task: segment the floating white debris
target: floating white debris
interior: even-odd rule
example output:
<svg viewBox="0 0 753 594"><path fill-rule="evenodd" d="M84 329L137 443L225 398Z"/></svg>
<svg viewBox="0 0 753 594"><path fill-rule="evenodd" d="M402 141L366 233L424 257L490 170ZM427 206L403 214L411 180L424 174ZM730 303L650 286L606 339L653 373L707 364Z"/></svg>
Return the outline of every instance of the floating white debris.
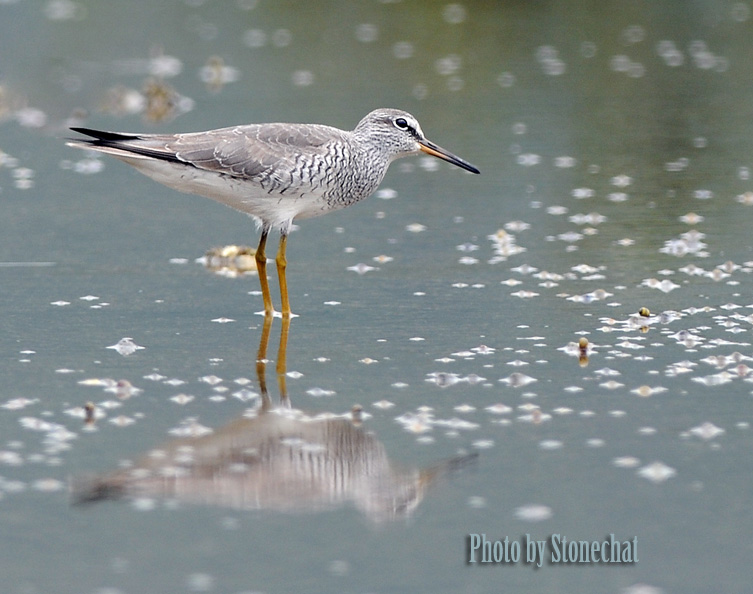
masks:
<svg viewBox="0 0 753 594"><path fill-rule="evenodd" d="M472 405L468 404L460 404L462 405L455 406L454 409L456 412L463 413L467 413L474 412L476 411L476 407Z"/></svg>
<svg viewBox="0 0 753 594"><path fill-rule="evenodd" d="M3 479L0 483L0 492L13 493L20 493L26 490L27 486L24 482L16 480L9 480Z"/></svg>
<svg viewBox="0 0 753 594"><path fill-rule="evenodd" d="M432 425L447 427L454 430L471 430L479 428L479 424L462 419L456 418L452 418L450 419L436 419L432 421Z"/></svg>
<svg viewBox="0 0 753 594"><path fill-rule="evenodd" d="M391 188L382 188L377 191L375 195L378 198L385 200L393 199L397 197L398 195L397 191Z"/></svg>
<svg viewBox="0 0 753 594"><path fill-rule="evenodd" d="M580 233L572 231L570 231L557 235L557 239L569 243L573 243L579 241L583 239L584 235Z"/></svg>
<svg viewBox="0 0 753 594"><path fill-rule="evenodd" d="M427 414L421 414L407 413L396 418L395 420L402 425L405 430L411 433L420 434L428 432L432 430L432 423L431 416Z"/></svg>
<svg viewBox="0 0 753 594"><path fill-rule="evenodd" d="M530 224L523 221L516 220L508 222L504 225L504 229L510 232L521 232L527 230L531 228Z"/></svg>
<svg viewBox="0 0 753 594"><path fill-rule="evenodd" d="M610 180L612 185L620 188L624 188L630 186L634 180L630 176L623 174L619 175L615 176Z"/></svg>
<svg viewBox="0 0 753 594"><path fill-rule="evenodd" d="M696 436L706 441L711 440L725 433L725 430L717 426L710 422L705 422L700 425L692 428L687 432L692 435Z"/></svg>
<svg viewBox="0 0 753 594"><path fill-rule="evenodd" d="M748 206L753 205L753 192L749 191L739 195L735 197L735 200L740 203Z"/></svg>
<svg viewBox="0 0 753 594"><path fill-rule="evenodd" d="M23 459L18 452L0 450L0 464L3 464L11 466L19 466L23 464Z"/></svg>
<svg viewBox="0 0 753 594"><path fill-rule="evenodd" d="M695 230L691 230L682 234L676 239L667 240L664 245L659 251L663 253L680 257L691 254L703 257L709 254L703 251L707 246L702 240L705 236L704 234Z"/></svg>
<svg viewBox="0 0 753 594"><path fill-rule="evenodd" d="M206 383L212 386L214 386L223 382L223 379L215 375L204 376L199 378L199 381Z"/></svg>
<svg viewBox="0 0 753 594"><path fill-rule="evenodd" d="M522 299L528 299L538 297L540 294L533 291L525 290L521 290L510 294L511 296L518 297Z"/></svg>
<svg viewBox="0 0 753 594"><path fill-rule="evenodd" d="M154 510L156 507L156 500L149 498L142 497L140 498L136 498L132 500L131 504L133 508L139 511L145 512Z"/></svg>
<svg viewBox="0 0 753 594"><path fill-rule="evenodd" d="M205 83L211 92L218 92L227 83L235 82L240 79L240 71L236 68L225 64L223 59L219 56L211 56L208 60L206 64L199 69L198 74L200 80Z"/></svg>
<svg viewBox="0 0 753 594"><path fill-rule="evenodd" d="M105 348L116 350L120 355L126 356L130 355L134 353L138 350L144 349L145 347L137 345L132 338L128 337L124 337L115 344Z"/></svg>
<svg viewBox="0 0 753 594"><path fill-rule="evenodd" d="M529 504L527 505L521 506L515 509L514 514L518 520L530 522L538 522L548 520L553 516L553 512L551 508L547 506L538 504Z"/></svg>
<svg viewBox="0 0 753 594"><path fill-rule="evenodd" d="M467 504L469 508L476 509L484 509L487 505L487 501L485 497L479 496L470 496L467 500Z"/></svg>
<svg viewBox="0 0 753 594"><path fill-rule="evenodd" d="M567 297L568 300L580 303L588 304L596 301L600 301L612 296L614 295L602 289L598 289L594 291L586 294Z"/></svg>
<svg viewBox="0 0 753 594"><path fill-rule="evenodd" d="M572 408L566 407L558 407L554 409L551 411L558 415L568 415L573 413L574 412Z"/></svg>
<svg viewBox="0 0 753 594"><path fill-rule="evenodd" d="M164 384L169 385L175 387L182 385L183 385L187 382L178 378L172 378L165 381L164 380Z"/></svg>
<svg viewBox="0 0 753 594"><path fill-rule="evenodd" d="M79 381L78 383L79 385L88 386L108 388L114 386L117 382L113 379L109 378L88 378Z"/></svg>
<svg viewBox="0 0 753 594"><path fill-rule="evenodd" d="M347 270L355 272L360 275L367 274L365 273L379 269L377 267L373 267L363 263L359 263L353 266L347 267Z"/></svg>
<svg viewBox="0 0 753 594"><path fill-rule="evenodd" d="M509 269L513 272L516 272L520 274L527 275L532 274L538 271L539 269L528 264L524 264L517 267Z"/></svg>
<svg viewBox="0 0 753 594"><path fill-rule="evenodd" d="M160 381L166 378L167 377L158 373L153 373L142 377L147 380L154 381Z"/></svg>
<svg viewBox="0 0 753 594"><path fill-rule="evenodd" d="M652 387L647 385L643 385L635 389L631 390L631 393L635 394L641 397L649 397L655 394L661 393L667 391L667 388L661 387L662 386Z"/></svg>
<svg viewBox="0 0 753 594"><path fill-rule="evenodd" d="M121 379L114 382L106 387L105 388L104 392L114 393L119 399L127 399L144 391L134 386L127 380Z"/></svg>
<svg viewBox="0 0 753 594"><path fill-rule="evenodd" d="M306 394L316 398L333 396L336 395L336 392L332 390L327 390L322 388L314 387L306 390Z"/></svg>
<svg viewBox="0 0 753 594"><path fill-rule="evenodd" d="M485 408L485 410L493 414L507 414L513 411L511 407L501 403L496 403L498 404L491 405Z"/></svg>
<svg viewBox="0 0 753 594"><path fill-rule="evenodd" d="M654 278L644 279L641 285L654 289L660 290L661 292L668 293L675 289L680 288L680 286L674 283L667 279L660 281Z"/></svg>
<svg viewBox="0 0 753 594"><path fill-rule="evenodd" d="M76 418L84 419L88 422L95 421L105 417L105 413L102 406L94 406L92 402L87 405L71 408L64 410L64 413Z"/></svg>
<svg viewBox="0 0 753 594"><path fill-rule="evenodd" d="M109 419L109 422L120 427L124 427L135 423L135 419L124 415L120 415Z"/></svg>
<svg viewBox="0 0 753 594"><path fill-rule="evenodd" d="M596 273L605 268L603 267L596 267L589 265L585 264L581 264L576 266L571 267L571 270L578 273L582 275L588 275Z"/></svg>
<svg viewBox="0 0 753 594"><path fill-rule="evenodd" d="M612 202L626 202L629 198L629 194L622 192L612 192L608 194L607 199Z"/></svg>
<svg viewBox="0 0 753 594"><path fill-rule="evenodd" d="M702 276L707 274L708 272L704 269L696 265L691 263L679 269L679 271L692 276Z"/></svg>
<svg viewBox="0 0 753 594"><path fill-rule="evenodd" d="M573 157L569 156L558 156L560 157L555 157L554 162L554 166L560 168L569 168L573 167L577 164L577 160Z"/></svg>
<svg viewBox="0 0 753 594"><path fill-rule="evenodd" d="M642 583L638 583L627 587L620 590L620 594L665 594L665 590L659 587L646 584ZM682 57L681 52L678 56ZM673 65L672 63L667 65Z"/></svg>
<svg viewBox="0 0 753 594"><path fill-rule="evenodd" d="M682 330L674 334L668 336L674 339L679 343L689 349L692 349L704 341L704 338L696 335L687 330Z"/></svg>
<svg viewBox="0 0 753 594"><path fill-rule="evenodd" d="M663 482L676 475L676 470L661 462L657 461L643 467L638 470L638 475L657 484Z"/></svg>
<svg viewBox="0 0 753 594"><path fill-rule="evenodd" d="M215 590L215 579L212 575L204 573L193 573L186 576L185 585L188 592L210 592Z"/></svg>
<svg viewBox="0 0 753 594"><path fill-rule="evenodd" d="M543 413L538 409L535 409L529 414L522 415L516 418L519 422L530 423L536 425L546 421L550 421L552 418L551 414Z"/></svg>
<svg viewBox="0 0 753 594"><path fill-rule="evenodd" d="M539 380L535 378L522 373L516 372L505 378L500 378L498 382L504 383L512 387L523 387L535 382Z"/></svg>
<svg viewBox="0 0 753 594"><path fill-rule="evenodd" d="M698 383L708 386L716 386L723 385L732 381L735 376L727 371L722 371L720 373L702 377L692 377L691 380Z"/></svg>
<svg viewBox="0 0 753 594"><path fill-rule="evenodd" d="M693 212L691 212L678 218L679 220L684 223L691 225L695 225L704 221L704 217Z"/></svg>
<svg viewBox="0 0 753 594"><path fill-rule="evenodd" d="M571 191L571 196L577 199L582 199L591 198L595 195L595 191L590 188L586 188L576 188Z"/></svg>
<svg viewBox="0 0 753 594"><path fill-rule="evenodd" d="M49 478L42 478L34 481L31 485L32 489L43 492L55 492L62 491L66 488L66 484L64 482L57 479Z"/></svg>
<svg viewBox="0 0 753 594"><path fill-rule="evenodd" d="M520 410L529 412L531 411L535 411L540 410L540 407L537 405L529 402L516 407Z"/></svg>
<svg viewBox="0 0 753 594"><path fill-rule="evenodd" d="M622 468L635 468L640 464L640 460L638 458L631 456L625 456L621 457L613 458L612 463L615 467Z"/></svg>
<svg viewBox="0 0 753 594"><path fill-rule="evenodd" d="M58 429L62 429L62 426L34 417L23 417L18 420L21 426L27 429L44 432L51 432Z"/></svg>
<svg viewBox="0 0 753 594"><path fill-rule="evenodd" d="M438 372L428 373L426 381L432 383L433 383L442 388L446 388L458 383L462 380L459 375L454 373Z"/></svg>
<svg viewBox="0 0 753 594"><path fill-rule="evenodd" d="M532 153L525 153L517 156L516 161L519 165L526 166L534 166L540 164L542 159L540 155Z"/></svg>
<svg viewBox="0 0 753 594"><path fill-rule="evenodd" d="M104 409L114 409L122 407L124 405L120 402L111 400L106 400L108 401L103 401L98 404L98 406Z"/></svg>
<svg viewBox="0 0 753 594"><path fill-rule="evenodd" d="M243 402L247 402L259 396L259 394L249 389L245 388L232 393L231 396Z"/></svg>
<svg viewBox="0 0 753 594"><path fill-rule="evenodd" d="M0 407L9 410L19 410L24 408L39 401L36 399L30 399L23 397L18 398L12 399L7 401L3 404Z"/></svg>
<svg viewBox="0 0 753 594"><path fill-rule="evenodd" d="M197 422L196 419L190 418L181 422L179 426L168 431L169 434L179 437L198 437L209 434L214 431L210 428L202 425Z"/></svg>

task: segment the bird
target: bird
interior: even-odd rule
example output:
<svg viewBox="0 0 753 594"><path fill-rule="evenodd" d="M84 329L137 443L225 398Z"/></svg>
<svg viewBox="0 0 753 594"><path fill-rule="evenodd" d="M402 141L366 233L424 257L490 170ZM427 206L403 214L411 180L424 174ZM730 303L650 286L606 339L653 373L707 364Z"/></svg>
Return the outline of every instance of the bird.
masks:
<svg viewBox="0 0 753 594"><path fill-rule="evenodd" d="M175 190L207 197L253 217L261 233L255 256L266 317L274 314L266 271L266 244L270 230L280 231L280 240L275 260L281 297L281 314L284 319L292 317L286 275L286 248L288 235L294 220L318 216L347 207L375 193L393 160L423 153L439 158L474 174L481 173L478 168L427 139L417 119L406 111L382 107L370 112L350 131L320 124L280 123L247 124L205 131L175 134L147 134L114 132L78 127L70 129L89 138L67 138L68 146L101 152L121 160L152 179Z"/></svg>

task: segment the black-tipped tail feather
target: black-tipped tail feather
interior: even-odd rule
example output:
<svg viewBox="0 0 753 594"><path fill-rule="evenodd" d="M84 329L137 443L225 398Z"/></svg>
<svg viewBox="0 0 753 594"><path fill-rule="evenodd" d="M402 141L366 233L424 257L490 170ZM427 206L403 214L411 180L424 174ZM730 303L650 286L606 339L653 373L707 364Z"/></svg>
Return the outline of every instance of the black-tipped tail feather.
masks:
<svg viewBox="0 0 753 594"><path fill-rule="evenodd" d="M74 127L70 130L92 137L90 138L67 138L69 146L100 151L121 158L125 158L129 156L148 158L179 163L186 165L193 165L179 159L176 154L163 148L155 148L149 145L149 141L155 138L148 135L142 135L104 131L80 127Z"/></svg>
<svg viewBox="0 0 753 594"><path fill-rule="evenodd" d="M114 132L104 131L81 127L72 127L70 130L89 136L96 140L73 138L69 138L68 140L81 142L96 143L99 141L106 145L113 142L119 142L133 140L137 140L141 138L141 136L134 134L129 134Z"/></svg>

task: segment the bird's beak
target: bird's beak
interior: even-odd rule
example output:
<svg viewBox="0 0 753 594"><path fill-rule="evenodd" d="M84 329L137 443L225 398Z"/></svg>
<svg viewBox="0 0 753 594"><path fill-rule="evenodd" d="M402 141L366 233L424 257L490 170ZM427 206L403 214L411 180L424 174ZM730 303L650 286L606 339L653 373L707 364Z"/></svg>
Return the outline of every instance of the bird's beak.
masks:
<svg viewBox="0 0 753 594"><path fill-rule="evenodd" d="M424 139L424 140L419 141L420 151L439 158L466 170L479 175L480 171L476 167L457 156L429 141Z"/></svg>

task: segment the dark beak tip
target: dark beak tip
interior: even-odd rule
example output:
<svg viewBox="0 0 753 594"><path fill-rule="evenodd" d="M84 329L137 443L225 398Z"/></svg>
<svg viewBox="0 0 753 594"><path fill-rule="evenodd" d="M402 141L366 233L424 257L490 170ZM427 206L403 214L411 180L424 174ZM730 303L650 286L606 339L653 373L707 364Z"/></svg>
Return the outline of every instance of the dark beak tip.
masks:
<svg viewBox="0 0 753 594"><path fill-rule="evenodd" d="M421 143L422 150L428 154L437 157L454 165L475 174L480 174L480 170L473 165L444 149L427 140Z"/></svg>
<svg viewBox="0 0 753 594"><path fill-rule="evenodd" d="M471 173L476 174L480 174L480 170L475 166L467 162L462 160L458 160L458 162L450 162L453 164Z"/></svg>

